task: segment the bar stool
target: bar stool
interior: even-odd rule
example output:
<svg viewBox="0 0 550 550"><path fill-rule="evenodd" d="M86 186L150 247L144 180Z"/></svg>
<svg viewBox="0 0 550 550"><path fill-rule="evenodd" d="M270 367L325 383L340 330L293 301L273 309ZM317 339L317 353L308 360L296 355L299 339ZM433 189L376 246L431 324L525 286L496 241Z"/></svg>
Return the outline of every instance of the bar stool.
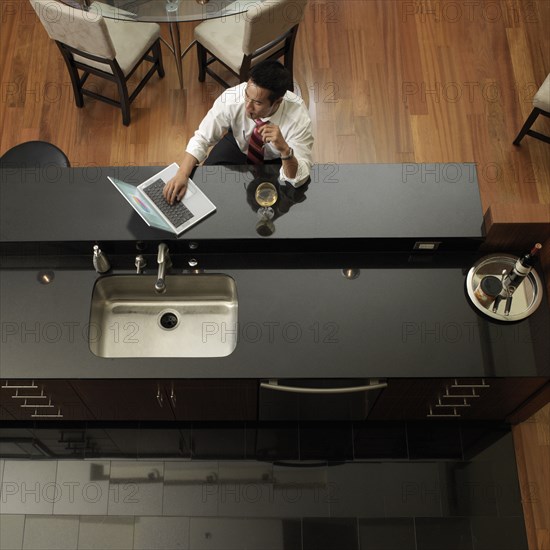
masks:
<svg viewBox="0 0 550 550"><path fill-rule="evenodd" d="M85 11L51 0L29 0L51 39L55 41L63 57L68 70L77 107L82 108L84 104L84 95L120 108L122 113L122 121L125 126L130 125L130 105L156 71L160 79L165 75L160 44L160 28L158 24L104 19L100 14ZM119 99L115 100L94 90L92 86L84 87L90 74L112 82L117 86ZM130 95L127 82L136 71L145 62L150 63L148 71Z"/></svg>
<svg viewBox="0 0 550 550"><path fill-rule="evenodd" d="M513 142L514 145L520 145L520 142L525 135L529 135L550 144L550 137L530 129L539 115L550 117L550 74L549 74L533 98L533 103L534 107L521 130Z"/></svg>
<svg viewBox="0 0 550 550"><path fill-rule="evenodd" d="M25 168L31 166L42 166L53 165L61 167L70 167L69 160L63 151L56 146L48 142L42 141L29 141L17 145L10 149L0 157L0 168Z"/></svg>
<svg viewBox="0 0 550 550"><path fill-rule="evenodd" d="M203 83L207 74L227 89L231 85L209 67L212 63L219 62L243 83L247 80L250 68L258 62L268 59L278 59L283 56L284 65L293 77L293 64L294 48L297 32L305 11L307 0L271 0L250 7L246 14L206 20L193 29L197 47L199 71L198 80Z"/></svg>

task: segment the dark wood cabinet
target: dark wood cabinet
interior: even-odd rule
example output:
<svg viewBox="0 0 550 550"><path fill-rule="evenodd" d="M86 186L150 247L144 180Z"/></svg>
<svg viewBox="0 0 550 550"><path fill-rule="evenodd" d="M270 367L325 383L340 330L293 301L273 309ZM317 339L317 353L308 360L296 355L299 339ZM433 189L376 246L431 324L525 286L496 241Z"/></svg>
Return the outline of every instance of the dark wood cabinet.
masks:
<svg viewBox="0 0 550 550"><path fill-rule="evenodd" d="M466 420L501 420L519 418L518 413L550 381L545 377L522 377L518 378L444 378L438 379L400 378L386 379L387 387L365 392L320 395L282 391L261 387L262 381L254 379L201 379L147 380L141 379L55 380L3 380L0 392L0 420L67 421L95 420L100 421L173 422L317 421L424 420L432 418L458 418ZM345 387L370 384L370 380L280 380L277 384L310 388Z"/></svg>
<svg viewBox="0 0 550 550"><path fill-rule="evenodd" d="M90 420L92 416L89 409L74 390L69 382L65 380L47 380L2 380L0 391L0 405L5 415L17 420Z"/></svg>
<svg viewBox="0 0 550 550"><path fill-rule="evenodd" d="M74 380L70 383L87 405L95 420L114 421L137 421L141 420L160 421L166 421L175 420L162 382L151 380L116 379L102 380Z"/></svg>
<svg viewBox="0 0 550 550"><path fill-rule="evenodd" d="M236 421L255 420L257 415L257 382L253 380L229 380L219 379L197 380L148 380L115 379L111 380L79 380L70 382L73 387L87 405L96 420L135 421L217 421L221 420Z"/></svg>
<svg viewBox="0 0 550 550"><path fill-rule="evenodd" d="M0 402L0 421L4 421L15 420L15 417L10 413L9 409L5 408L3 405L1 401Z"/></svg>
<svg viewBox="0 0 550 550"><path fill-rule="evenodd" d="M86 402L83 402L79 395L73 388L69 381L61 380L46 380L44 383L45 391L51 396L52 402L56 408L52 409L55 411L60 411L64 420L89 420L93 418Z"/></svg>
<svg viewBox="0 0 550 550"><path fill-rule="evenodd" d="M530 397L549 381L545 377L521 377L519 378L468 378L422 379L404 378L388 380L388 386L380 395L369 416L369 420L420 420L434 418L460 418L466 420L488 420L505 419L528 401Z"/></svg>
<svg viewBox="0 0 550 550"><path fill-rule="evenodd" d="M257 419L257 402L258 382L253 379L212 379L206 380L176 380L166 385L165 389L177 420L192 421L252 421Z"/></svg>
<svg viewBox="0 0 550 550"><path fill-rule="evenodd" d="M31 414L30 409L20 406L25 404L24 399L24 395L33 396L40 396L40 392L39 385L34 383L34 381L24 380L2 380L0 388L0 406L7 419L15 419L20 420L29 419ZM28 402L39 401L33 399Z"/></svg>

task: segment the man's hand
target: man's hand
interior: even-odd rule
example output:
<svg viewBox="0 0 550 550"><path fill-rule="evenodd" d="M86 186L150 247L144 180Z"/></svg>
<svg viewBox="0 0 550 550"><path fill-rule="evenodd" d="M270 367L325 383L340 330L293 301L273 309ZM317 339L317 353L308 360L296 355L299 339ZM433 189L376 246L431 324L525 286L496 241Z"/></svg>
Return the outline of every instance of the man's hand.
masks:
<svg viewBox="0 0 550 550"><path fill-rule="evenodd" d="M192 155L186 152L185 153L179 169L175 176L164 186L163 193L164 197L168 203L172 205L177 201L181 201L186 193L189 178L199 161Z"/></svg>
<svg viewBox="0 0 550 550"><path fill-rule="evenodd" d="M291 153L291 150L288 144L282 136L279 126L271 123L267 123L259 128L258 131L262 137L264 143L268 143L272 144L282 157L288 157L286 160L282 161L283 164L285 177L289 178L293 178L296 176L298 169L298 161L294 156L289 157Z"/></svg>
<svg viewBox="0 0 550 550"><path fill-rule="evenodd" d="M167 202L172 205L177 201L181 201L185 194L187 189L188 183L188 176L187 176L179 171L165 186L163 190L163 195Z"/></svg>
<svg viewBox="0 0 550 550"><path fill-rule="evenodd" d="M267 123L259 128L258 131L262 137L264 143L269 143L273 145L282 155L283 157L289 151L289 147L287 143L284 139L281 133L279 126L271 123Z"/></svg>

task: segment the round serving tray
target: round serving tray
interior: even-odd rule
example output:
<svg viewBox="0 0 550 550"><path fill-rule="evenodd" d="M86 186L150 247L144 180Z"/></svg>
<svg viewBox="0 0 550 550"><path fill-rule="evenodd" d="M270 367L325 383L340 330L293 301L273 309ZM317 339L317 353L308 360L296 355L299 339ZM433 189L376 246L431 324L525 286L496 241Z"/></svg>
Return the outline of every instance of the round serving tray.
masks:
<svg viewBox="0 0 550 550"><path fill-rule="evenodd" d="M514 292L509 315L504 315L505 300L501 300L496 312L493 312L493 302L487 308L479 301L474 292L483 277L491 275L500 279L503 270L509 271L514 265L518 258L512 255L498 253L483 257L469 270L466 280L466 288L468 296L475 308L488 317L506 322L512 322L524 319L533 313L542 302L543 286L540 278L534 268Z"/></svg>

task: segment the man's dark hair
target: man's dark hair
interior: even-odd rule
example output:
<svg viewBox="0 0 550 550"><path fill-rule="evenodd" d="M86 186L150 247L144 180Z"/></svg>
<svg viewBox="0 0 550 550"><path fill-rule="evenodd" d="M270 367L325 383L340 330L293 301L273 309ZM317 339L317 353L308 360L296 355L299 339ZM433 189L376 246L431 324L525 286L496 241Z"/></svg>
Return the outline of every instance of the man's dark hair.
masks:
<svg viewBox="0 0 550 550"><path fill-rule="evenodd" d="M249 78L255 84L260 87L270 91L269 98L271 103L284 96L287 90L293 91L293 82L289 71L279 62L275 60L266 60L252 67L249 73Z"/></svg>

